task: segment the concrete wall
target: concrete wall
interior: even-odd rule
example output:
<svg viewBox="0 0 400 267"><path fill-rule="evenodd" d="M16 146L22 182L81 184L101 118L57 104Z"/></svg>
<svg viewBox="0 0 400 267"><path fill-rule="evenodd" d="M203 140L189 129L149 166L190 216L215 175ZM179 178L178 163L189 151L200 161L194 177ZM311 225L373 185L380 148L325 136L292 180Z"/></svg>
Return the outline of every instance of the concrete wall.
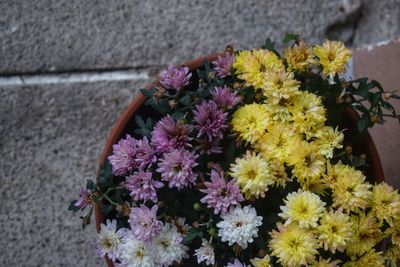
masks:
<svg viewBox="0 0 400 267"><path fill-rule="evenodd" d="M259 47L267 36L279 42L286 32L300 32L308 42L319 42L327 37L339 39L354 47L400 37L400 0L367 0L361 1L321 0L241 1L237 0L181 1L100 0L95 1L59 0L1 0L0 5L0 232L0 266L104 266L103 261L95 257L93 248L94 228L81 231L79 218L67 212L68 201L74 197L86 178L94 178L100 152L116 118L137 92L160 69L169 63L179 63L198 56L224 49L228 43L240 48Z"/></svg>

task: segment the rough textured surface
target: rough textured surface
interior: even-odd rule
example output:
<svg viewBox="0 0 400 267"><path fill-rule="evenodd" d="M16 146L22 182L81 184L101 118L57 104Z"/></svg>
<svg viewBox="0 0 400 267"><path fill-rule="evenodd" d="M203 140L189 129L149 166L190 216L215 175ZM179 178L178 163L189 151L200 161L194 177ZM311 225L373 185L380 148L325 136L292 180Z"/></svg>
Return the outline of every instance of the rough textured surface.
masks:
<svg viewBox="0 0 400 267"><path fill-rule="evenodd" d="M398 35L400 31L398 26L400 16L398 0L385 1L375 0L366 1L358 8L357 1L351 0L342 1L338 0L260 1L255 0L247 1L238 0L216 1L181 1L177 0L165 1L152 0L148 1L134 0L113 1L45 0L32 1L14 0L2 0L0 5L0 72L4 73L114 68L158 66L174 62L181 62L202 55L224 49L227 44L232 43L237 47L256 47L262 44L267 36L280 42L285 32L300 32L310 42L322 41L327 35L343 39L351 43L353 38L355 44L377 41ZM356 8L352 8L349 3L356 2ZM356 29L355 38L351 37Z"/></svg>
<svg viewBox="0 0 400 267"><path fill-rule="evenodd" d="M0 172L0 248L0 266L96 266L103 260L96 258L93 246L95 228L81 229L79 216L67 211L69 201L76 198L80 185L84 185L86 179L94 177L101 151L114 122L122 110L137 93L133 88L141 85L137 83L120 82L112 84L108 83L40 86L19 88L0 88Z"/></svg>

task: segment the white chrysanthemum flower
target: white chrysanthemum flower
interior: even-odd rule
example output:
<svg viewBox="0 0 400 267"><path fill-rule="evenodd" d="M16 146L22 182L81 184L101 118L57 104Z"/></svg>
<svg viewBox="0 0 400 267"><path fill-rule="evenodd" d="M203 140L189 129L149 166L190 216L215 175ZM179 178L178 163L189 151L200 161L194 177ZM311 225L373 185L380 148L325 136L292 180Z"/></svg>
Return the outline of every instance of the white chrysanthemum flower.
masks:
<svg viewBox="0 0 400 267"><path fill-rule="evenodd" d="M241 209L240 205L234 208L232 207L228 213L224 215L221 215L222 220L216 225L219 229L218 234L223 242L228 241L230 246L236 243L244 249L247 248L248 243L253 243L253 238L258 236L258 228L262 223L262 217L257 215L255 209L249 205Z"/></svg>
<svg viewBox="0 0 400 267"><path fill-rule="evenodd" d="M121 239L122 241L124 231L127 229L122 228L117 231L117 225L116 220L107 220L105 224L101 224L101 229L98 235L96 247L97 252L99 256L103 257L107 255L114 263L119 255L120 251Z"/></svg>
<svg viewBox="0 0 400 267"><path fill-rule="evenodd" d="M180 233L184 235L191 229L191 226L187 224L186 223L186 218L182 217L178 217L172 220L172 224L176 226L179 233Z"/></svg>
<svg viewBox="0 0 400 267"><path fill-rule="evenodd" d="M156 265L153 259L152 251L150 249L144 242L137 240L134 236L132 232L129 232L124 238L121 247L121 253L119 259L122 263L117 266L124 267L155 267Z"/></svg>
<svg viewBox="0 0 400 267"><path fill-rule="evenodd" d="M169 266L175 261L179 263L182 259L188 257L187 252L189 248L182 243L183 237L178 231L175 225L173 225L166 223L163 228L161 232L158 236L154 238L151 245L152 247L153 256L155 260L155 262L161 266Z"/></svg>
<svg viewBox="0 0 400 267"><path fill-rule="evenodd" d="M200 262L205 261L206 263L206 265L213 265L215 262L215 257L214 250L210 243L205 239L203 239L202 242L202 246L199 248L195 250L195 254L193 255L197 256L197 261L200 265Z"/></svg>

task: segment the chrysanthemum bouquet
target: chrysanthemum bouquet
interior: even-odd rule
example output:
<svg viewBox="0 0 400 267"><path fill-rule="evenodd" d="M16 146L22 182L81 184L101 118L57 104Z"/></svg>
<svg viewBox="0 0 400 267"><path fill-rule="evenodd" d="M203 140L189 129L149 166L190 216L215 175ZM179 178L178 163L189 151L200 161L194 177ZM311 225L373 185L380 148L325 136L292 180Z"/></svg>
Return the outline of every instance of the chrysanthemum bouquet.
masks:
<svg viewBox="0 0 400 267"><path fill-rule="evenodd" d="M400 97L393 92L387 92L374 80L362 79L346 81L342 76L352 53L340 42L326 41L321 45L309 46L295 35L288 35L285 40L290 43L280 56L269 40L262 49L235 51L231 47L210 62L205 60L203 68L191 71L186 67L168 67L149 90L141 90L146 97L146 114L133 118L134 124L123 138L117 143L100 171L96 182L88 181L86 189L82 189L79 199L72 202L70 208L75 211L87 209L88 213L83 218L83 225L87 224L94 205L100 205L105 219L97 238L97 250L100 256L106 256L117 266L281 266L382 266L395 263L400 254L400 197L398 192L384 182L375 184L381 177L367 177L366 155L357 155L351 146L354 138L376 123L382 123L385 116L399 118L387 100ZM355 108L362 115L352 132L343 126L344 110Z"/></svg>

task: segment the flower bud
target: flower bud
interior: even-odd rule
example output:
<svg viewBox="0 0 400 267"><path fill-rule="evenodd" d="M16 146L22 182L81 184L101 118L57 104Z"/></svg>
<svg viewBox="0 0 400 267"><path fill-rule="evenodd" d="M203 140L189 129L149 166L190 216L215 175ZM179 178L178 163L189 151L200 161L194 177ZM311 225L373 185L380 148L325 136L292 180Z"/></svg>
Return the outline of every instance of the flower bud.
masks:
<svg viewBox="0 0 400 267"><path fill-rule="evenodd" d="M215 237L217 237L217 230L213 227L212 227L208 230L208 234L210 234L210 236Z"/></svg>
<svg viewBox="0 0 400 267"><path fill-rule="evenodd" d="M201 208L201 207L200 203L197 202L193 204L193 208L195 211L199 211Z"/></svg>

